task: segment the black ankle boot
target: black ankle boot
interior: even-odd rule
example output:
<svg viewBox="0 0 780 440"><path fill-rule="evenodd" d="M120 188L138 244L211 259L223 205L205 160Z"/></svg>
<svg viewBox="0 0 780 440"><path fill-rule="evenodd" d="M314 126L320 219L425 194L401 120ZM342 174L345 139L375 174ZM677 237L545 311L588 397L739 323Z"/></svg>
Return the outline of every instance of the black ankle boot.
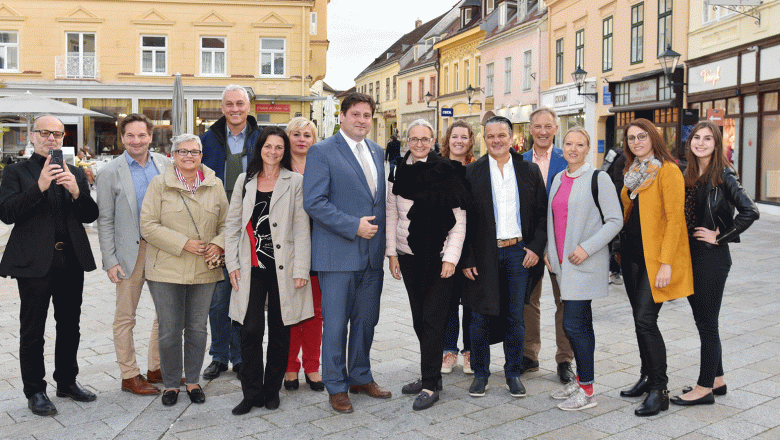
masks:
<svg viewBox="0 0 780 440"><path fill-rule="evenodd" d="M635 415L642 417L656 415L661 411L666 411L669 407L669 401L668 390L650 390L647 397L641 405L635 411Z"/></svg>
<svg viewBox="0 0 780 440"><path fill-rule="evenodd" d="M620 394L621 397L640 397L645 393L649 391L649 381L648 376L642 374L638 381L630 388L621 391Z"/></svg>

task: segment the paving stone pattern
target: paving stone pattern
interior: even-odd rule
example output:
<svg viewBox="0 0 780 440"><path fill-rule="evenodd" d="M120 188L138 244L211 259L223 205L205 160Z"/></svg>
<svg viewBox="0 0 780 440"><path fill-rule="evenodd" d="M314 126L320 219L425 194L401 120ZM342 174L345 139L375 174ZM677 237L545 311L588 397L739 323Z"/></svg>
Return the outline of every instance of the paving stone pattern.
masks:
<svg viewBox="0 0 780 440"><path fill-rule="evenodd" d="M202 381L207 400L203 405L191 405L184 393L175 407L163 407L158 397L137 396L121 391L112 338L115 290L102 270L86 274L79 355L80 371L78 381L98 394L97 402L79 403L54 396L53 365L54 322L51 311L47 323L45 355L50 396L60 412L54 417L36 417L26 407L19 370L19 298L15 280L0 278L0 439L364 439L525 439L707 439L780 439L780 305L778 284L780 263L780 217L765 216L742 236L742 243L731 246L734 263L729 276L720 322L728 395L718 398L715 405L684 408L672 405L669 410L651 418L638 418L632 413L640 400L619 398L618 391L634 382L639 375L639 359L630 307L622 286L612 286L608 297L594 302L597 407L581 412L560 412L548 393L561 386L555 374L554 309L548 278L543 289L541 369L522 377L529 396L520 399L512 398L504 386L502 346L493 346L490 384L485 398L469 398L467 391L473 376L464 375L460 366L445 376L441 399L433 408L415 413L411 408L413 398L400 394L401 386L419 377L419 350L411 324L408 301L402 282L392 279L386 271L380 318L371 355L376 382L394 391L391 400L376 400L364 395L353 396L354 414L338 415L329 406L326 393L311 392L301 376L301 389L282 393L280 410L255 409L246 416L236 417L229 412L241 399L240 383L231 370L212 382ZM667 344L669 382L672 394L697 381L699 357L699 340L687 300L678 300L664 305L659 320ZM141 370L146 371L146 349L153 316L153 304L146 288L138 309L136 346ZM91 226L87 231L96 257L100 261L96 229Z"/></svg>

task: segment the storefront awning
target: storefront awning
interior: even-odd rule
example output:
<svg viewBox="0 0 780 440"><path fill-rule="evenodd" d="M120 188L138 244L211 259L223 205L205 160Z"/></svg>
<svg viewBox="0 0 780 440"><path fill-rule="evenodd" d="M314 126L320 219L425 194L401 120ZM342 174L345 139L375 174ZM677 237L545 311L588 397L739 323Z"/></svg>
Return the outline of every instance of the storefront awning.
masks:
<svg viewBox="0 0 780 440"><path fill-rule="evenodd" d="M617 113L633 111L649 110L661 108L669 108L675 106L675 100L673 99L671 100L657 101L645 102L620 106L613 106L609 108L609 112L613 113Z"/></svg>

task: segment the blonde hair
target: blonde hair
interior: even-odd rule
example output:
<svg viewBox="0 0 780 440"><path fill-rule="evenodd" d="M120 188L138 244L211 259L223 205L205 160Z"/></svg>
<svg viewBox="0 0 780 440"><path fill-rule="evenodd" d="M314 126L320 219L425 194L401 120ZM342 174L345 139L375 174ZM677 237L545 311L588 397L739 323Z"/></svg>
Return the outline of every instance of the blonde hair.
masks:
<svg viewBox="0 0 780 440"><path fill-rule="evenodd" d="M317 138L318 134L316 125L310 120L306 118L302 117L294 117L288 124L285 131L289 137L294 131L300 131L306 129L310 129L313 138Z"/></svg>
<svg viewBox="0 0 780 440"><path fill-rule="evenodd" d="M589 148L591 145L591 141L589 133L586 131L584 127L578 126L574 126L569 129L564 135L562 144L565 143L565 140L567 136L571 133L578 133L583 135L586 139L586 141Z"/></svg>

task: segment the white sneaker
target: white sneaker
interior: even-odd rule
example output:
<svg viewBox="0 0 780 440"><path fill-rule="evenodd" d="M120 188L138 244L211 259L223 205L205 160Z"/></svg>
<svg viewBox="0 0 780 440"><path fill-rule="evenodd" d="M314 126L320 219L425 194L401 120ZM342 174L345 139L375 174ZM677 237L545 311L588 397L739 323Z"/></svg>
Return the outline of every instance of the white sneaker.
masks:
<svg viewBox="0 0 780 440"><path fill-rule="evenodd" d="M624 283L623 279L620 273L614 273L616 274L611 274L609 278L609 284L621 285L625 284Z"/></svg>
<svg viewBox="0 0 780 440"><path fill-rule="evenodd" d="M453 368L457 363L457 353L446 352L443 356L441 372L446 374L451 373Z"/></svg>
<svg viewBox="0 0 780 440"><path fill-rule="evenodd" d="M581 388L576 380L573 380L564 385L563 387L551 393L551 397L558 400L563 400L567 399L577 392L577 390Z"/></svg>
<svg viewBox="0 0 780 440"><path fill-rule="evenodd" d="M570 411L578 411L594 407L598 404L595 400L594 396L587 396L584 390L578 386L578 390L566 400L560 403L558 406L561 410Z"/></svg>
<svg viewBox="0 0 780 440"><path fill-rule="evenodd" d="M474 372L471 367L470 360L470 352L465 352L462 354L463 358L463 373L466 374L474 374Z"/></svg>

